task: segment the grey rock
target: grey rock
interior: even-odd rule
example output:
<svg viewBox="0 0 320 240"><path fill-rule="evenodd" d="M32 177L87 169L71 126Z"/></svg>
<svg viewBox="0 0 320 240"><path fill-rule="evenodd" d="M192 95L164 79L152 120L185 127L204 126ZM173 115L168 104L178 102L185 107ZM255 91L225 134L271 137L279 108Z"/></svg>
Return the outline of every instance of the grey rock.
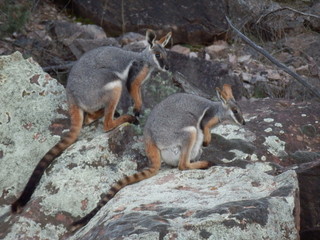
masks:
<svg viewBox="0 0 320 240"><path fill-rule="evenodd" d="M87 25L83 25L79 23L73 23L65 21L56 21L53 23L54 27L54 32L57 36L57 40L61 42L70 49L70 50L78 60L82 55L84 53L95 48L103 46L120 46L117 40L113 38L107 38L106 34L102 28L96 25L91 24Z"/></svg>
<svg viewBox="0 0 320 240"><path fill-rule="evenodd" d="M47 170L31 200L21 214L12 216L6 215L10 204L19 194L36 164L45 152L58 141L61 134L68 126L66 114L65 94L62 86L48 75L31 59L24 60L19 52L9 56L0 56L1 75L0 82L2 92L0 96L5 108L1 107L0 185L3 190L0 199L0 214L2 222L0 226L0 238L7 240L12 239L104 239L168 239L172 238L181 239L255 239L262 236L271 239L298 239L300 209L298 204L299 196L297 176L291 169L277 176L268 174L273 168L272 163L288 164L288 152L295 152L293 148L317 150L319 135L311 137L298 145L291 145L290 136L299 126L284 125L289 116L294 116L300 120L304 118L301 114L306 114L317 127L319 123L314 123L317 116L308 112L316 110L307 103L290 107L273 100L250 102L241 102L248 125L244 128L232 125L221 125L213 130L214 142L206 149L217 149L201 156L209 160L217 158L222 163L207 170L178 171L164 165L157 176L127 187L120 191L92 220L89 224L71 237L67 229L70 223L89 212L97 203L101 194L107 191L110 185L125 175L132 174L147 165L139 130L130 125L125 125L109 133L103 133L101 121L86 127L82 130L79 140L65 151ZM272 127L272 131L263 131Z"/></svg>
<svg viewBox="0 0 320 240"><path fill-rule="evenodd" d="M301 228L300 235L301 239L315 240L319 238L320 230L318 223L318 219L320 218L320 207L317 203L320 198L319 184L320 172L320 158L318 155L318 159L319 160L300 165L296 170L298 177L299 181L300 195L301 217Z"/></svg>
<svg viewBox="0 0 320 240"><path fill-rule="evenodd" d="M246 169L219 167L213 167L205 171L188 171L182 172L176 169L162 171L156 176L143 182L125 188L84 228L69 239L117 239L121 237L125 239L137 239L141 236L147 236L151 239L168 239L173 236L177 239L200 239L204 235L211 239L253 239L267 237L271 239L298 239L298 232L294 225L295 217L293 213L294 203L297 185L294 171L289 171L276 177L263 173L264 168L263 164L254 164ZM282 224L274 224L280 220ZM252 184L257 184L254 188ZM261 192L261 188L266 190Z"/></svg>
<svg viewBox="0 0 320 240"><path fill-rule="evenodd" d="M242 83L238 77L232 74L229 70L228 65L217 61L210 61L198 58L191 58L182 54L170 51L168 54L168 57L170 65L170 71L174 73L178 73L182 75L188 83L192 85L200 90L207 95L212 97L216 95L215 91L216 87L219 87L226 83L232 85L233 92L235 99L240 99L242 95L243 89Z"/></svg>
<svg viewBox="0 0 320 240"><path fill-rule="evenodd" d="M162 35L169 30L173 30L173 43L208 43L212 42L215 36L219 35L227 30L227 25L224 19L226 11L226 6L224 1L215 0L193 1L173 1L155 2L150 0L144 1L139 0L135 1L120 1L114 0L105 2L100 0L96 1L73 0L72 4L74 12L83 17L90 19L95 23L103 27L109 36L117 36L125 32L139 32L143 34L147 28L158 30L158 35Z"/></svg>

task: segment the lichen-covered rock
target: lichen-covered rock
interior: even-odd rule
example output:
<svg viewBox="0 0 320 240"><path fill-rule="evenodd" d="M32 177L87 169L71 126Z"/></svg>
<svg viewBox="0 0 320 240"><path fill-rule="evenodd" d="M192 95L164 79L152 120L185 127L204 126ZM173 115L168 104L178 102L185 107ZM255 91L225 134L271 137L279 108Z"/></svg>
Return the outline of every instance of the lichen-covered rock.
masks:
<svg viewBox="0 0 320 240"><path fill-rule="evenodd" d="M244 129L231 125L222 125L213 131L213 141L201 157L211 161L219 160L218 165L206 170L181 171L164 167L157 176L121 190L92 220L89 224L71 237L67 229L70 223L89 212L97 203L101 194L106 192L111 185L126 174L131 174L147 165L140 134L142 130L127 124L109 133L104 133L100 122L84 127L77 142L67 149L47 170L33 196L21 214L12 216L8 212L10 204L20 194L38 160L58 141L61 134L68 126L64 88L42 71L38 65L30 59L24 60L19 52L12 55L0 57L1 77L1 104L0 172L0 186L2 190L0 198L0 239L18 239L130 239L255 239L261 236L271 239L299 239L299 221L298 184L295 172L289 170L276 176L267 173L272 172L274 163L282 163L288 153L306 149L307 140L311 143L310 147L317 149L316 141L319 137L318 130L314 135L311 128L306 127L304 131L310 139L303 140L296 151L293 145L289 149L283 136L290 136L290 131L298 136L296 123L286 124L287 119L299 110L289 107L283 109L276 100L272 101L241 102L248 124ZM312 114L295 105L303 112L296 118L304 120L304 125L313 120L314 128L319 129L316 121L317 113ZM305 119L303 114L311 117ZM269 128L273 130L263 131Z"/></svg>
<svg viewBox="0 0 320 240"><path fill-rule="evenodd" d="M25 183L25 179L33 169L38 160L37 158L42 155L54 144L59 140L59 136L67 123L65 98L64 89L57 81L42 71L41 67L29 57L26 61L18 51L10 56L2 56L0 59L0 101L1 105L0 110L0 169L2 197L7 198L18 193Z"/></svg>
<svg viewBox="0 0 320 240"><path fill-rule="evenodd" d="M150 239L261 239L265 238L272 239L298 239L298 231L295 225L295 219L299 213L295 212L297 188L296 175L294 171L288 171L278 176L274 177L264 173L266 165L256 163L245 169L234 167L213 167L208 170L193 170L182 172L176 169L167 169L152 178L123 189L114 199L109 202L87 226L74 235L71 239Z"/></svg>

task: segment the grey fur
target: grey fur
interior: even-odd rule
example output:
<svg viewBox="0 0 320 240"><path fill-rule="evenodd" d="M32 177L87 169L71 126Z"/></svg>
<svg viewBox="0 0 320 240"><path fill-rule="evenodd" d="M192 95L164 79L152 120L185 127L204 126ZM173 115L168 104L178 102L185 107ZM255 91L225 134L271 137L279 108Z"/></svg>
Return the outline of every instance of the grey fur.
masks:
<svg viewBox="0 0 320 240"><path fill-rule="evenodd" d="M128 51L115 47L103 47L97 48L86 53L82 56L72 68L69 75L66 90L69 103L79 105L85 112L93 112L105 107L112 96L110 96L112 89L104 89L105 85L113 81L121 80L122 86L126 86L129 71L134 61L141 62L148 66L150 68L150 72L156 68L162 70L167 67L167 54L164 46L155 42L155 34L151 31L148 32L146 38L149 43L152 40L152 45L147 46L145 50L141 52L134 52ZM155 57L155 53L160 53L163 58L164 64L163 66L159 66L157 59ZM151 40L150 37L154 37Z"/></svg>
<svg viewBox="0 0 320 240"><path fill-rule="evenodd" d="M181 153L181 149L188 139L188 129L192 130L192 126L197 132L197 138L196 143L192 150L190 160L194 160L201 154L202 150L203 134L202 123L209 120L214 117L218 117L220 122L227 120L236 121L230 108L236 108L242 119L242 114L240 109L233 100L229 100L225 105L223 101L219 102L215 102L196 95L184 93L177 93L170 96L155 106L149 116L144 129L144 137L146 141L152 140L160 150L163 161L170 165L177 166L179 158ZM244 124L244 120L243 121L238 124Z"/></svg>

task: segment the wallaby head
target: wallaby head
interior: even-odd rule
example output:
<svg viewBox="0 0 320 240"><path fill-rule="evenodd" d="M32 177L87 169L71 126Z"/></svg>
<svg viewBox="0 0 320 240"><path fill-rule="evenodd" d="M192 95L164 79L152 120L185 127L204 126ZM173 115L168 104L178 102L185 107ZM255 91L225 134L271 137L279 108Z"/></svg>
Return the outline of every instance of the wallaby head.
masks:
<svg viewBox="0 0 320 240"><path fill-rule="evenodd" d="M231 120L240 125L245 125L245 121L242 115L241 109L240 108L236 102L232 93L231 85L227 84L224 84L222 88L223 89L217 88L216 89L217 95L220 100L225 111L224 110L220 117L220 121L227 120Z"/></svg>
<svg viewBox="0 0 320 240"><path fill-rule="evenodd" d="M170 32L159 40L156 40L156 35L154 31L149 29L146 33L146 39L149 45L148 51L151 54L156 67L160 70L165 71L169 70L169 66L167 58L167 53L165 49L165 47L168 43L171 38L172 32Z"/></svg>

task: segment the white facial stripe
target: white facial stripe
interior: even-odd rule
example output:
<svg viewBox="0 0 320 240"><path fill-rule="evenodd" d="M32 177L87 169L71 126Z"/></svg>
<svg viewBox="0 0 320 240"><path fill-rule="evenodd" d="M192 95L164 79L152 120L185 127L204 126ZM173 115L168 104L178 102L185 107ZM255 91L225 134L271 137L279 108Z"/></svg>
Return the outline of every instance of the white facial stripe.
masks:
<svg viewBox="0 0 320 240"><path fill-rule="evenodd" d="M242 124L237 120L237 119L234 114L232 110L229 110L228 112L230 116L231 116L235 123L236 123L240 125Z"/></svg>
<svg viewBox="0 0 320 240"><path fill-rule="evenodd" d="M153 57L152 55L154 61L158 67L158 69L163 70L160 65L158 60L157 59L153 53Z"/></svg>

